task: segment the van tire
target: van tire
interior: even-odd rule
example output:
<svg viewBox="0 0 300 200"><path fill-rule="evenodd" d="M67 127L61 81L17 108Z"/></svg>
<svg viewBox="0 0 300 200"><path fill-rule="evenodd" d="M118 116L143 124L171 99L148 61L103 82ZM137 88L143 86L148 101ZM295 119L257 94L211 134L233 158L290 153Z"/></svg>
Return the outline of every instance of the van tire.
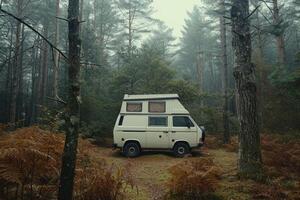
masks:
<svg viewBox="0 0 300 200"><path fill-rule="evenodd" d="M184 142L179 142L175 144L173 150L174 153L176 157L181 157L181 158L190 153L190 148L188 144Z"/></svg>
<svg viewBox="0 0 300 200"><path fill-rule="evenodd" d="M139 156L141 151L140 148L139 144L136 142L129 142L125 144L123 150L124 155L127 157L135 157Z"/></svg>

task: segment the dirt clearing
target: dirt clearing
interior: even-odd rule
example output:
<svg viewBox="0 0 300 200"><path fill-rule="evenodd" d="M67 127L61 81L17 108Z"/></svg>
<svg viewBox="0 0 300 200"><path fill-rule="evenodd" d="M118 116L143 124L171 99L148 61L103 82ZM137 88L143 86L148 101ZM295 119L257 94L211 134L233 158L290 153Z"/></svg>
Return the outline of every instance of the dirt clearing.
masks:
<svg viewBox="0 0 300 200"><path fill-rule="evenodd" d="M98 152L99 158L103 158L109 162L121 167L125 167L130 170L133 175L135 183L139 189L136 190L128 191L128 199L153 200L162 199L167 191L166 185L170 176L169 169L173 166L181 163L183 164L188 161L199 159L206 157L212 157L214 160L217 166L224 170L224 176L231 178L235 180L236 162L236 153L228 152L221 150L209 150L205 148L201 150L199 148L191 153L193 154L185 158L175 158L171 152L143 152L142 155L136 158L126 158L122 156L119 150L113 150L110 148L106 148L100 147L95 150ZM224 185L227 184L225 180ZM222 193L222 190L219 191Z"/></svg>

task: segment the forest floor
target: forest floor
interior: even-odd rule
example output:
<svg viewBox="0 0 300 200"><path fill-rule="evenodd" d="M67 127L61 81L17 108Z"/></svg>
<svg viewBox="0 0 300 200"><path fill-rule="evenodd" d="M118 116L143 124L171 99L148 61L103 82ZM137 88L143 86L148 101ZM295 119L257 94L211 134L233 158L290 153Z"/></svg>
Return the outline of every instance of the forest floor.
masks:
<svg viewBox="0 0 300 200"><path fill-rule="evenodd" d="M222 172L216 192L220 199L240 200L257 199L300 199L299 187L299 183L297 182L284 191L279 188L273 186L273 184L263 184L250 180L239 180L237 173L237 160L238 156L234 145L221 147L213 146L216 144L212 144L212 148L205 147L201 149L194 150L191 155L184 158L177 158L173 156L171 152L143 152L141 156L132 159L123 157L119 150L114 150L107 148L100 147L96 150L100 156L106 160L119 166L123 166L130 170L133 175L133 179L138 189L126 191L128 199L152 200L163 199L168 190L167 189L167 185L171 177L170 170L171 166L177 166L193 160L198 160L204 158L212 158L216 166L220 168ZM209 142L210 143L214 142L216 138L208 138Z"/></svg>
<svg viewBox="0 0 300 200"><path fill-rule="evenodd" d="M102 147L98 149L100 156L106 160L119 166L124 166L130 164L129 168L134 175L135 184L138 186L137 190L128 191L128 199L150 200L162 199L167 191L167 184L170 177L169 169L173 166L188 161L198 159L204 157L211 157L215 162L223 171L222 179L219 190L220 194L225 194L228 198L226 199L249 199L249 195L245 193L241 193L231 190L241 187L237 180L236 175L237 154L232 152L227 152L223 149L214 150L206 149L193 151L191 156L184 158L175 158L171 152L143 152L140 157L131 159L123 157L120 152L120 151Z"/></svg>
<svg viewBox="0 0 300 200"><path fill-rule="evenodd" d="M231 143L227 145L222 145L222 140L218 137L211 135L207 136L205 146L195 150L189 155L184 158L175 158L171 152L143 152L138 158L125 158L119 150L114 150L110 147L111 139L101 140L79 139L77 170L77 186L83 185L87 189L91 189L92 194L105 194L115 184L114 180L109 179L112 185L103 186L107 180L100 169L103 164L112 169L120 168L125 174L117 176L120 181L124 177L130 177L129 186L124 191L126 199L135 200L149 200L164 199L171 189L179 185L180 190L183 181L193 188L198 192L206 189L210 183L209 192L213 192L217 199L232 200L264 199L273 200L282 200L287 199L300 200L300 138L292 136L270 135L262 134L261 143L265 175L259 181L247 180L239 178L237 170L238 146L236 137L232 138ZM64 142L64 135L45 131L37 127L31 127L17 130L11 133L0 131L0 161L0 168L5 169L0 172L0 186L2 180L23 181L18 177L27 176L27 170L31 171L34 162L39 168L36 180L50 173L56 181L57 172L60 168L60 163ZM191 169L178 176L173 170L180 169ZM208 176L212 169L216 169L218 176ZM50 154L52 168L47 169ZM10 196L19 193L12 189ZM21 169L18 163L26 161ZM93 196L81 199L96 199ZM42 156L47 155L38 159L34 156ZM76 187L77 191L81 192L80 188ZM53 189L53 184L48 186ZM198 186L203 190L197 190ZM47 172L52 169L53 173ZM93 168L97 170L88 171ZM12 159L17 161L12 163ZM191 179L195 183L190 183ZM86 183L96 183L91 185Z"/></svg>

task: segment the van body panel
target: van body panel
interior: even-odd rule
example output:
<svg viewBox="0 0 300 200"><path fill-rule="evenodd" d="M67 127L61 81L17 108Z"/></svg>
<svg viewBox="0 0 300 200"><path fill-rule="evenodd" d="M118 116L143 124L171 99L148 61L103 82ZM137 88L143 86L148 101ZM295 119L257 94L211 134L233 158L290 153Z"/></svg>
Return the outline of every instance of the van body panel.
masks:
<svg viewBox="0 0 300 200"><path fill-rule="evenodd" d="M127 141L138 141L142 149L173 149L175 142L187 142L191 148L198 147L202 136L202 131L191 117L189 113L179 101L179 96L175 94L168 94L166 95L125 95L122 104L119 116L116 121L113 134L114 144L117 147L122 148Z"/></svg>

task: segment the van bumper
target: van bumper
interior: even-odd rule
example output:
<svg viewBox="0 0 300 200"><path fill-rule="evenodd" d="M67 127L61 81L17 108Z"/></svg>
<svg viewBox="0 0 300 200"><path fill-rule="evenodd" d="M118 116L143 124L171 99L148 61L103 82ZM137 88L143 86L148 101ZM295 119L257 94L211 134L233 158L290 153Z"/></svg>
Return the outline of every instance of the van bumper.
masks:
<svg viewBox="0 0 300 200"><path fill-rule="evenodd" d="M113 150L117 149L117 147L118 149L117 144L113 144L112 146Z"/></svg>

